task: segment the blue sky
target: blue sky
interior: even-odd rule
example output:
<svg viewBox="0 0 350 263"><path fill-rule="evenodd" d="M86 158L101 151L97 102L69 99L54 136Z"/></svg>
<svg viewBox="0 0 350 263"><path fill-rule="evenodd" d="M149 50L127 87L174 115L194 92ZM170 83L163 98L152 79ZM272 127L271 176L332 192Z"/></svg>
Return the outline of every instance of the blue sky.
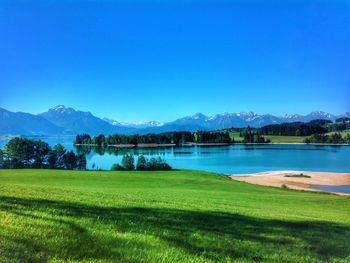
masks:
<svg viewBox="0 0 350 263"><path fill-rule="evenodd" d="M5 1L0 1L0 106L10 110L38 113L60 104L91 112L100 117L110 117L122 121L160 120L167 121L186 115L202 112L209 115L222 112L252 111L271 114L298 113L304 114L314 110L323 110L338 114L350 110L350 1L297 0L293 1L245 1L241 0L223 1L145 1Z"/></svg>

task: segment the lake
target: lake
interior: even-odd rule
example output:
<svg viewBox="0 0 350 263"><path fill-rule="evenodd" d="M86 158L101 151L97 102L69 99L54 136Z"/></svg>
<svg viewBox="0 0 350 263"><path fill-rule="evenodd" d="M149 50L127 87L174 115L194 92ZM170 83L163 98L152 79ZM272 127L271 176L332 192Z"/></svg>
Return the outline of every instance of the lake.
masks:
<svg viewBox="0 0 350 263"><path fill-rule="evenodd" d="M130 153L136 156L142 154L148 157L163 157L173 168L182 169L191 169L208 171L226 174L232 174L251 173L276 170L294 170L317 171L342 172L350 172L350 146L330 146L291 144L253 145L235 145L226 146L217 146L203 147L204 146L185 147L151 148L114 149L110 146L108 152L101 151L97 152L93 151L87 154L88 167L90 170L95 163L95 169L110 169L112 164L120 162L123 154ZM67 149L74 149L72 142L74 137L48 137L50 138L40 138L52 145L59 143L63 144ZM0 148L6 143L3 141Z"/></svg>
<svg viewBox="0 0 350 263"><path fill-rule="evenodd" d="M312 186L312 188L325 191L332 192L341 193L345 193L350 194L350 185L332 186L318 185L314 185L316 186Z"/></svg>

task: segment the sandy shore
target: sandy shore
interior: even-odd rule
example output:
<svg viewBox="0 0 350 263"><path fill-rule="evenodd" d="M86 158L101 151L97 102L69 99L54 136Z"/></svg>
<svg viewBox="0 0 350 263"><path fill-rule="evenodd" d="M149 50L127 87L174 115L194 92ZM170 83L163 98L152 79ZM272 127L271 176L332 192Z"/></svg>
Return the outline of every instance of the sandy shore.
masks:
<svg viewBox="0 0 350 263"><path fill-rule="evenodd" d="M343 185L350 185L350 173L343 173L321 172L295 171L272 171L270 172L264 172L252 174L246 174L232 175L229 177L235 180L259 185L279 187L285 186L292 189L314 191L322 191L315 189L309 187L316 185L338 186ZM300 175L300 173L311 178L301 177L287 177L289 176ZM349 195L342 193L336 193L342 195Z"/></svg>

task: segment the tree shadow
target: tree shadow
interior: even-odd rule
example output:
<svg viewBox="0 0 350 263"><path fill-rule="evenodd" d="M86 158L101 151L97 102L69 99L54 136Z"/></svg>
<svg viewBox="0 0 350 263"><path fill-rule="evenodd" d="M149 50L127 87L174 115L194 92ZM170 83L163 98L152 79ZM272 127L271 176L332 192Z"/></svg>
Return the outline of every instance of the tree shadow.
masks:
<svg viewBox="0 0 350 263"><path fill-rule="evenodd" d="M5 259L16 259L27 262L45 262L51 258L63 260L115 260L125 262L145 262L146 255L152 244L133 239L126 240L117 235L109 234L94 233L94 225L99 229L114 229L111 233L145 235L150 236L182 251L187 255L210 261L236 260L261 261L285 261L298 262L298 259L307 258L317 262L322 261L326 262L337 259L341 260L350 257L350 249L348 245L350 238L350 230L348 226L328 222L310 221L296 222L258 218L244 215L209 211L198 211L158 208L124 207L120 208L114 207L91 206L86 204L38 199L31 199L0 196L0 210L15 217L18 228L12 224L3 226L0 230L0 243L3 247L0 252ZM40 229L39 233L34 231L28 231L22 235L13 233L19 229ZM139 256L131 255L135 249L139 251ZM274 259L271 255L277 253L278 257Z"/></svg>

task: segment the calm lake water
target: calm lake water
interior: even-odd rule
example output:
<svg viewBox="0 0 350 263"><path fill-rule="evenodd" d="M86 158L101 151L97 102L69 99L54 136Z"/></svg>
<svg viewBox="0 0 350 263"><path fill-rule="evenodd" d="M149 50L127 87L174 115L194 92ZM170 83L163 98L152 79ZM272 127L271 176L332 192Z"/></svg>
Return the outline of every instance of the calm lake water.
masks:
<svg viewBox="0 0 350 263"><path fill-rule="evenodd" d="M108 153L102 151L98 152L92 151L87 155L88 167L90 170L95 163L95 169L110 169L113 163L120 163L123 153L129 153L134 154L136 159L141 153L147 157L163 157L173 168L182 169L190 169L210 171L218 173L229 174L251 173L276 170L294 170L317 171L350 172L350 146L332 146L298 145L283 144L279 145L240 145L205 147L179 147L159 148L111 149ZM72 145L73 137L40 138L52 145L59 143L63 144L67 149L75 149ZM3 146L5 142L1 142L0 147Z"/></svg>
<svg viewBox="0 0 350 263"><path fill-rule="evenodd" d="M315 186L312 186L312 188L325 191L331 192L346 193L350 194L350 185L334 186L324 186L319 185Z"/></svg>

